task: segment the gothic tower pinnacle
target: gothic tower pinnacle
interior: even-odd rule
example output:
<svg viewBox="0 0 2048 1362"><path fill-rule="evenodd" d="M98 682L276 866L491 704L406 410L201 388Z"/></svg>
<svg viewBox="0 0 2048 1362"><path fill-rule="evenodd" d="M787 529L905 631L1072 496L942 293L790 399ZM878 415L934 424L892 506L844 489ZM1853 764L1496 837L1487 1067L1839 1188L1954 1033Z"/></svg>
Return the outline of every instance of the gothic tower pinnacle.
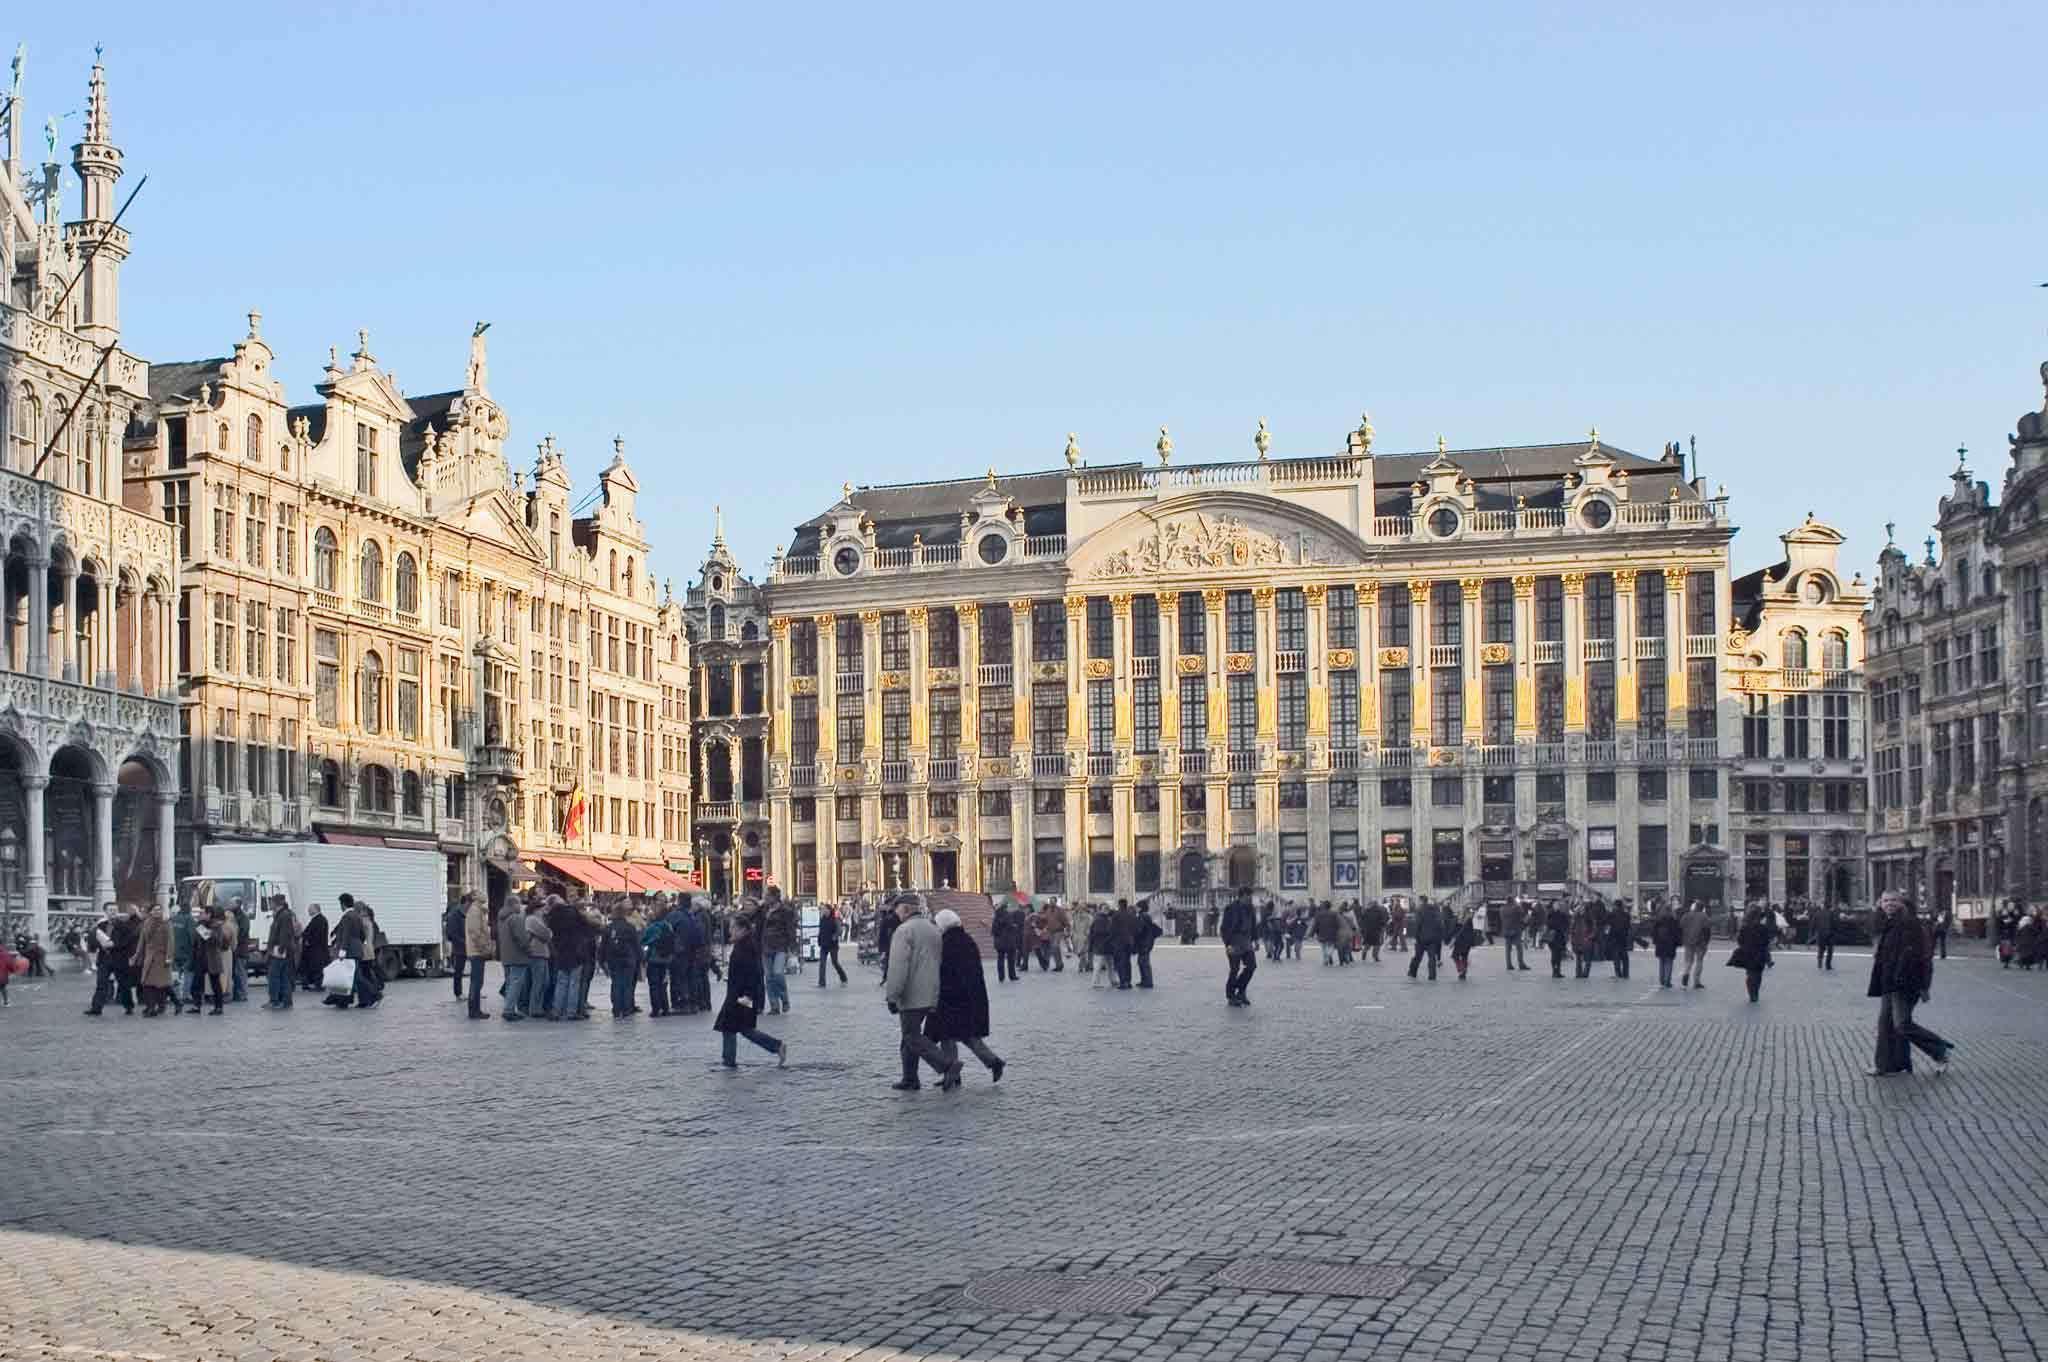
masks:
<svg viewBox="0 0 2048 1362"><path fill-rule="evenodd" d="M120 266L130 252L127 233L114 225L116 184L123 174L121 150L112 143L104 68L96 51L91 74L83 137L72 148L72 168L80 183L79 219L65 226L66 241L85 276L72 296L76 330L103 345L112 343L119 335L118 287Z"/></svg>

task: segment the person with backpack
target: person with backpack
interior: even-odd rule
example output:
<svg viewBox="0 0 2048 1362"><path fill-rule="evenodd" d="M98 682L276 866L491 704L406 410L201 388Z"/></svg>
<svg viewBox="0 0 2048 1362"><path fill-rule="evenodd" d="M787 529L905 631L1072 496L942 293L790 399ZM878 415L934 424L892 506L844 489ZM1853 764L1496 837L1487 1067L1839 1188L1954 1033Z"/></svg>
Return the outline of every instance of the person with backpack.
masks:
<svg viewBox="0 0 2048 1362"><path fill-rule="evenodd" d="M653 1019L671 1015L670 976L675 963L676 933L674 924L665 916L658 916L651 919L641 934L640 941L647 975L650 1000L649 1014Z"/></svg>
<svg viewBox="0 0 2048 1362"><path fill-rule="evenodd" d="M614 904L600 938L600 948L610 982L612 1014L616 1022L638 1011L635 1001L639 968L642 960L640 933L629 918L625 903Z"/></svg>

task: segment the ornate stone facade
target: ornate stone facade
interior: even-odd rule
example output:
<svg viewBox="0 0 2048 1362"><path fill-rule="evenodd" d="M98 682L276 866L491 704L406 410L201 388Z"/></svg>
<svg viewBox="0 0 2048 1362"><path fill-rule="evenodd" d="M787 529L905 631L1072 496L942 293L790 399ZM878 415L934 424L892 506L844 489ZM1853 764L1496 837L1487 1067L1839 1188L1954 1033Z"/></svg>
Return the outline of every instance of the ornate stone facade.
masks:
<svg viewBox="0 0 2048 1362"><path fill-rule="evenodd" d="M1201 904L1239 883L1294 897L1505 892L1511 886L1585 882L1605 892L1731 898L1723 767L1731 747L1722 643L1730 606L1725 501L1686 481L1676 447L1654 461L1587 444L1377 456L1365 424L1337 457L1273 459L1237 463L1173 464L1162 434L1159 466L1087 467L1071 443L1065 471L857 490L802 526L771 575L773 751L769 763L774 875L796 895L825 897L902 882L1074 897L1168 891Z"/></svg>
<svg viewBox="0 0 2048 1362"><path fill-rule="evenodd" d="M0 910L49 940L111 898L146 901L168 892L177 713L170 634L179 567L168 526L122 506L118 435L146 405L151 368L120 348L119 283L130 239L113 221L122 154L114 143L104 70L92 67L82 139L71 148L70 169L79 184L79 216L60 223L62 168L52 143L40 168L24 169L27 120L19 67L0 123L5 155L0 181L0 496L0 532L6 543L4 586L0 586Z"/></svg>
<svg viewBox="0 0 2048 1362"><path fill-rule="evenodd" d="M765 887L771 831L768 801L770 617L763 590L744 574L724 538L722 514L716 510L713 542L687 595L685 629L693 662L690 691L686 699L690 735L693 829L702 885L717 899L759 892Z"/></svg>

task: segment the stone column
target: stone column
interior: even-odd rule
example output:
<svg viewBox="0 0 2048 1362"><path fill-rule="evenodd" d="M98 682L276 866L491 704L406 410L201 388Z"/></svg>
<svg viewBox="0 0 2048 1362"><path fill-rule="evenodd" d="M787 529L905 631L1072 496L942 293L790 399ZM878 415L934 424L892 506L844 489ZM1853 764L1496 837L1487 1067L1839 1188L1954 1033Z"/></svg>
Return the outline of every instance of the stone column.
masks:
<svg viewBox="0 0 2048 1362"><path fill-rule="evenodd" d="M1356 583L1360 617L1358 660L1359 694L1359 728L1362 740L1375 752L1379 747L1381 738L1378 710L1380 684L1378 654L1379 635L1378 606L1379 582L1367 580Z"/></svg>
<svg viewBox="0 0 2048 1362"><path fill-rule="evenodd" d="M1432 738L1430 678L1428 664L1429 647L1432 641L1429 629L1430 597L1433 583L1427 579L1413 579L1409 582L1411 625L1410 671L1411 675L1411 743L1418 748L1428 748Z"/></svg>
<svg viewBox="0 0 2048 1362"><path fill-rule="evenodd" d="M19 669L15 657L14 634L15 612L15 597L6 585L4 572L0 572L0 670L14 671Z"/></svg>
<svg viewBox="0 0 2048 1362"><path fill-rule="evenodd" d="M816 694L818 701L819 745L816 765L817 783L814 787L814 855L820 900L832 902L858 886L839 885L837 798L836 651L835 616L828 613L815 615L812 621L817 632L817 661ZM705 770L708 794L708 750ZM705 882L710 883L708 865Z"/></svg>
<svg viewBox="0 0 2048 1362"><path fill-rule="evenodd" d="M1665 583L1667 594L1666 629L1667 707L1667 737L1682 738L1685 732L1686 690L1687 686L1686 663L1687 620L1685 613L1685 594L1689 565L1675 561L1665 567Z"/></svg>
<svg viewBox="0 0 2048 1362"><path fill-rule="evenodd" d="M1483 636L1482 603L1485 581L1477 576L1459 579L1462 594L1461 657L1464 702L1463 729L1466 743L1481 743L1485 741L1482 662Z"/></svg>
<svg viewBox="0 0 2048 1362"><path fill-rule="evenodd" d="M1071 596L1064 599L1066 638L1067 718L1067 741L1070 752L1086 753L1088 736L1086 723L1085 654L1085 635L1084 626L1087 602L1085 597Z"/></svg>
<svg viewBox="0 0 2048 1362"><path fill-rule="evenodd" d="M1113 690L1113 748L1119 759L1115 769L1112 799L1112 848L1115 861L1115 890L1120 897L1135 897L1135 836L1134 785L1135 777L1131 661L1132 595L1118 592L1110 597L1113 618L1110 680Z"/></svg>
<svg viewBox="0 0 2048 1362"><path fill-rule="evenodd" d="M1584 647L1585 638L1584 615L1584 573L1574 571L1562 574L1564 610L1565 725L1568 733L1583 733L1586 726L1586 697Z"/></svg>
<svg viewBox="0 0 2048 1362"><path fill-rule="evenodd" d="M46 863L45 797L50 778L44 771L31 771L22 776L25 807L25 852L23 890L32 931L46 946L51 944Z"/></svg>
<svg viewBox="0 0 2048 1362"><path fill-rule="evenodd" d="M1515 737L1518 742L1533 741L1537 732L1537 718L1535 708L1533 599L1535 578L1532 574L1518 574L1512 578L1514 605Z"/></svg>
<svg viewBox="0 0 2048 1362"><path fill-rule="evenodd" d="M1157 596L1160 623L1160 655L1158 671L1160 692L1160 745L1162 757L1161 773L1169 770L1178 771L1177 758L1180 734L1179 719L1179 635L1178 620L1180 592L1161 592ZM1164 759L1167 753L1175 754L1176 764L1169 768ZM1162 801L1162 842L1166 840L1164 817L1165 809ZM1177 822L1172 835L1178 836Z"/></svg>
<svg viewBox="0 0 2048 1362"><path fill-rule="evenodd" d="M921 784L926 778L922 761L928 749L929 690L928 679L928 607L922 604L910 605L906 612L909 633L910 665L908 677L910 720L909 750L915 764L913 776Z"/></svg>
<svg viewBox="0 0 2048 1362"><path fill-rule="evenodd" d="M29 593L28 627L29 671L34 675L47 677L49 673L49 640L50 616L48 575L51 564L48 555L32 554L26 559Z"/></svg>
<svg viewBox="0 0 2048 1362"><path fill-rule="evenodd" d="M1615 718L1618 737L1623 730L1633 732L1637 718L1637 679L1635 653L1636 615L1635 606L1636 569L1619 568L1613 572L1615 588L1615 658L1614 667L1615 689Z"/></svg>
<svg viewBox="0 0 2048 1362"><path fill-rule="evenodd" d="M1009 601L1011 623L1013 756L1021 752L1014 769L1021 770L1025 780L1032 775L1031 757L1036 754L1031 722L1035 662L1032 649L1032 622L1033 602L1020 598Z"/></svg>
<svg viewBox="0 0 2048 1362"><path fill-rule="evenodd" d="M1219 875L1229 846L1229 818L1227 782L1228 713L1224 674L1224 615L1225 593L1221 588L1207 588L1202 592L1205 609L1205 669L1207 680L1208 761L1205 793L1207 845L1212 885L1220 883Z"/></svg>
<svg viewBox="0 0 2048 1362"><path fill-rule="evenodd" d="M61 673L65 680L77 681L82 679L78 673L79 660L77 651L78 619L78 567L75 558L62 576L63 627L60 640Z"/></svg>
<svg viewBox="0 0 2048 1362"><path fill-rule="evenodd" d="M146 600L140 593L132 591L128 594L129 603L130 633L128 652L129 689L140 694L146 689L142 665L143 655L142 645L145 613L147 609Z"/></svg>
<svg viewBox="0 0 2048 1362"><path fill-rule="evenodd" d="M112 851L114 799L117 787L112 781L95 781L91 788L94 801L95 833L94 864L94 898L95 908L115 897Z"/></svg>
<svg viewBox="0 0 2048 1362"><path fill-rule="evenodd" d="M176 886L175 841L175 807L178 796L174 793L159 791L156 795L157 812L158 864L155 892L158 902L168 906L175 902Z"/></svg>
<svg viewBox="0 0 2048 1362"><path fill-rule="evenodd" d="M1276 644L1275 589L1269 585L1253 589L1255 628L1253 660L1256 680L1257 738L1263 743L1277 738Z"/></svg>

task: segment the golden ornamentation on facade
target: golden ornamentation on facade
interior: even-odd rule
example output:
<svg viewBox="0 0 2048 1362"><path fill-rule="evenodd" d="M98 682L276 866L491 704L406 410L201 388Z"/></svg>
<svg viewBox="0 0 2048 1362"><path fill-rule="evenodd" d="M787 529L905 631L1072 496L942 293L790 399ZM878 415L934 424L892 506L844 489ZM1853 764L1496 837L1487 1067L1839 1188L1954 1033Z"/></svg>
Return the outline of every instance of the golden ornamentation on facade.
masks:
<svg viewBox="0 0 2048 1362"><path fill-rule="evenodd" d="M1137 774L1142 775L1151 775L1155 772L1156 762L1151 758L1139 758L1134 763Z"/></svg>
<svg viewBox="0 0 2048 1362"><path fill-rule="evenodd" d="M838 773L839 782L843 784L858 784L861 778L861 771L859 767L850 765L840 767Z"/></svg>
<svg viewBox="0 0 2048 1362"><path fill-rule="evenodd" d="M1221 609L1225 603L1226 593L1222 588L1206 588L1202 593L1204 603L1207 609L1213 612Z"/></svg>
<svg viewBox="0 0 2048 1362"><path fill-rule="evenodd" d="M1683 590L1687 577L1692 570L1691 565L1683 562L1676 562L1665 565L1664 572L1667 591L1675 593Z"/></svg>
<svg viewBox="0 0 2048 1362"><path fill-rule="evenodd" d="M921 628L926 624L928 616L928 607L922 604L917 604L907 607L906 614L911 626Z"/></svg>
<svg viewBox="0 0 2048 1362"><path fill-rule="evenodd" d="M1030 599L1019 598L1009 601L1009 607L1014 617L1027 617L1032 613L1033 603Z"/></svg>
<svg viewBox="0 0 2048 1362"><path fill-rule="evenodd" d="M898 671L884 672L881 678L881 688L885 690L906 689L909 684L909 678L906 673Z"/></svg>
<svg viewBox="0 0 2048 1362"><path fill-rule="evenodd" d="M1087 597L1072 596L1064 598L1065 613L1070 620L1079 620L1085 615Z"/></svg>
<svg viewBox="0 0 2048 1362"><path fill-rule="evenodd" d="M836 615L829 613L820 613L813 617L813 624L823 630L831 630L836 622Z"/></svg>
<svg viewBox="0 0 2048 1362"><path fill-rule="evenodd" d="M1449 747L1434 747L1430 749L1429 760L1429 765L1433 767L1449 767L1457 764L1460 756L1458 749Z"/></svg>
<svg viewBox="0 0 2048 1362"><path fill-rule="evenodd" d="M1517 574L1511 580L1513 592L1517 598L1527 599L1533 596L1536 577L1531 574Z"/></svg>
<svg viewBox="0 0 2048 1362"><path fill-rule="evenodd" d="M1324 602L1326 594L1326 585L1321 583L1312 583L1302 587L1305 599L1310 605L1320 605Z"/></svg>
<svg viewBox="0 0 2048 1362"><path fill-rule="evenodd" d="M1156 598L1159 606L1163 611L1177 609L1181 593L1177 591L1163 591L1156 594Z"/></svg>
<svg viewBox="0 0 2048 1362"><path fill-rule="evenodd" d="M983 760L982 766L983 776L1002 777L1012 774L1012 760L1008 758L992 758Z"/></svg>
<svg viewBox="0 0 2048 1362"><path fill-rule="evenodd" d="M1637 570L1628 568L1617 568L1613 574L1615 588L1618 594L1625 593L1632 593L1635 588Z"/></svg>
<svg viewBox="0 0 2048 1362"><path fill-rule="evenodd" d="M791 621L786 617L771 618L770 625L771 637L778 639L787 638Z"/></svg>
<svg viewBox="0 0 2048 1362"><path fill-rule="evenodd" d="M1567 675L1565 690L1565 719L1567 730L1581 730L1585 727L1586 711L1585 691L1583 679L1576 675Z"/></svg>
<svg viewBox="0 0 2048 1362"><path fill-rule="evenodd" d="M1585 572L1573 571L1561 574L1561 580L1565 595L1582 595L1586 576Z"/></svg>
<svg viewBox="0 0 2048 1362"><path fill-rule="evenodd" d="M1379 582L1375 580L1369 580L1356 583L1356 592L1360 605L1369 607L1377 604L1379 591Z"/></svg>
<svg viewBox="0 0 2048 1362"><path fill-rule="evenodd" d="M1183 655L1177 659L1177 670L1181 676L1199 676L1205 671L1205 661L1200 655Z"/></svg>
<svg viewBox="0 0 2048 1362"><path fill-rule="evenodd" d="M1107 659L1095 658L1087 661L1085 665L1085 675L1091 679L1108 679L1113 673L1113 664Z"/></svg>
<svg viewBox="0 0 2048 1362"><path fill-rule="evenodd" d="M1478 601L1482 598L1485 579L1476 577L1466 577L1460 579L1459 583L1464 601Z"/></svg>
<svg viewBox="0 0 2048 1362"><path fill-rule="evenodd" d="M1275 588L1268 586L1261 586L1253 588L1252 595L1255 607L1262 609L1269 608L1273 605L1276 593Z"/></svg>
<svg viewBox="0 0 2048 1362"><path fill-rule="evenodd" d="M878 625L881 617L881 610L870 609L860 612L860 618L864 626L872 627Z"/></svg>
<svg viewBox="0 0 2048 1362"><path fill-rule="evenodd" d="M1415 578L1408 581L1411 603L1421 603L1426 601L1429 597L1433 583L1432 579L1424 578Z"/></svg>
<svg viewBox="0 0 2048 1362"><path fill-rule="evenodd" d="M1114 615L1118 617L1128 617L1131 612L1133 597L1131 593L1118 593L1110 595L1110 600Z"/></svg>
<svg viewBox="0 0 2048 1362"><path fill-rule="evenodd" d="M1231 674L1248 674L1255 671L1255 659L1252 653L1233 653L1226 655L1225 664L1226 671Z"/></svg>
<svg viewBox="0 0 2048 1362"><path fill-rule="evenodd" d="M1768 692L1771 688L1771 677L1769 672L1753 670L1738 673L1736 679L1739 690L1754 692Z"/></svg>
<svg viewBox="0 0 2048 1362"><path fill-rule="evenodd" d="M1482 644L1480 648L1480 661L1482 665L1504 665L1512 662L1512 644L1495 642Z"/></svg>
<svg viewBox="0 0 2048 1362"><path fill-rule="evenodd" d="M960 673L956 667L933 667L927 671L927 687L950 686L959 685Z"/></svg>
<svg viewBox="0 0 2048 1362"><path fill-rule="evenodd" d="M1335 670L1343 670L1353 668L1356 663L1356 654L1353 649L1345 648L1338 648L1329 650L1326 661L1328 668Z"/></svg>
<svg viewBox="0 0 2048 1362"><path fill-rule="evenodd" d="M1064 679L1066 672L1066 666L1064 662L1056 661L1047 661L1034 664L1033 673L1035 679L1048 681Z"/></svg>
<svg viewBox="0 0 2048 1362"><path fill-rule="evenodd" d="M1409 665L1410 650L1406 647L1389 646L1379 649L1377 655L1378 665L1383 668L1401 668Z"/></svg>
<svg viewBox="0 0 2048 1362"><path fill-rule="evenodd" d="M793 695L811 695L816 693L817 687L816 677L799 676L791 678L790 688Z"/></svg>

